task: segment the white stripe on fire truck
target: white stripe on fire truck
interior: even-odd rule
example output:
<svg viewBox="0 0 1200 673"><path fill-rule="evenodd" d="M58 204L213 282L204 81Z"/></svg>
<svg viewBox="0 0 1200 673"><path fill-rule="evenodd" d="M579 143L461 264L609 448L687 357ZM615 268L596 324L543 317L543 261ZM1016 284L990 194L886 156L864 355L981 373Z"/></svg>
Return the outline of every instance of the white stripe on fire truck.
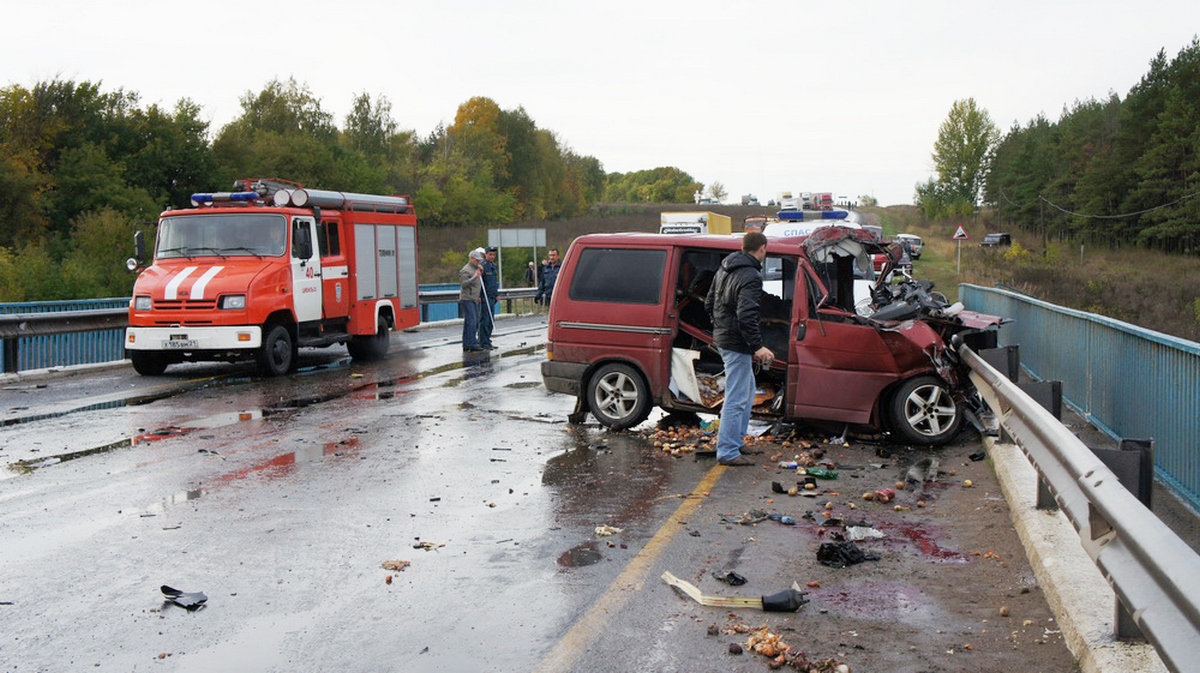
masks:
<svg viewBox="0 0 1200 673"><path fill-rule="evenodd" d="M165 289L165 300L173 301L178 299L178 291L179 287L186 278L198 269L198 267L187 267L171 280L167 285Z"/></svg>
<svg viewBox="0 0 1200 673"><path fill-rule="evenodd" d="M223 270L224 266L214 266L206 271L195 283L192 288L190 295L190 300L200 300L204 298L204 292L206 287L210 280Z"/></svg>
<svg viewBox="0 0 1200 673"><path fill-rule="evenodd" d="M344 265L340 266L327 266L323 268L322 276L326 278L348 278L348 266Z"/></svg>

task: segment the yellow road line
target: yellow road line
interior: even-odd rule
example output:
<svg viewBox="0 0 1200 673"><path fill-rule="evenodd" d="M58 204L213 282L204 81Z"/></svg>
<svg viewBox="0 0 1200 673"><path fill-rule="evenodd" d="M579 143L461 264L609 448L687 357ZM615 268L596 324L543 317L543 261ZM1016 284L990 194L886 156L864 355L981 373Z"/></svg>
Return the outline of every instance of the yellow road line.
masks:
<svg viewBox="0 0 1200 673"><path fill-rule="evenodd" d="M556 673L568 671L579 657L604 630L606 626L636 592L641 590L652 566L666 549L668 544L682 527L679 521L686 521L702 503L703 498L686 498L591 607L560 640L554 648L533 671L537 673ZM702 494L711 490L726 468L718 464L711 469L692 492Z"/></svg>

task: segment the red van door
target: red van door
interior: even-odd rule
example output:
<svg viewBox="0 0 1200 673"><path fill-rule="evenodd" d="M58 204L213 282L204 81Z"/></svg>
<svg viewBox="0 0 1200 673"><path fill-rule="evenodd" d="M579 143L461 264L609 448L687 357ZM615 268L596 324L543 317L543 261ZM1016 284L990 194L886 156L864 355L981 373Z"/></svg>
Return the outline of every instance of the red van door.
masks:
<svg viewBox="0 0 1200 673"><path fill-rule="evenodd" d="M863 424L870 423L873 410L882 391L899 377L895 359L876 328L862 323L854 314L839 307L815 307L828 294L809 266L805 265L796 276L793 327L791 335L787 380L789 415L793 417Z"/></svg>

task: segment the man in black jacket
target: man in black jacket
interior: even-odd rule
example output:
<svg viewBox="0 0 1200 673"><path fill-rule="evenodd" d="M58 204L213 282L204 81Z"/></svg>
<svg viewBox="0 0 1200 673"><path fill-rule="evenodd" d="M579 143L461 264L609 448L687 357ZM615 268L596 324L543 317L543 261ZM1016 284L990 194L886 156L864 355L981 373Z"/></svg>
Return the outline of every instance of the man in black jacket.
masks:
<svg viewBox="0 0 1200 673"><path fill-rule="evenodd" d="M750 418L755 390L753 367L754 359L768 366L774 358L772 351L763 344L760 326L760 315L762 288L762 263L766 256L767 238L760 232L752 231L744 235L741 251L730 254L723 260L707 295L705 305L713 324L713 337L724 362L726 379L724 401L721 411L716 454L718 462L725 465L754 465L753 461L742 455L762 452L745 446L744 441Z"/></svg>

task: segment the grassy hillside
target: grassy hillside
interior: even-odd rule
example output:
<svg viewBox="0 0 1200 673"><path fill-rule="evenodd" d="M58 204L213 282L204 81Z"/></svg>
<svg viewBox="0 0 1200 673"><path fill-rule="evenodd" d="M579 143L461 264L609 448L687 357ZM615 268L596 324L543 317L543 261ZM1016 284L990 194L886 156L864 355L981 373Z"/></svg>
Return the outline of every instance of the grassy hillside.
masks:
<svg viewBox="0 0 1200 673"><path fill-rule="evenodd" d="M912 205L865 209L869 220L879 223L888 235L911 232L924 238L924 256L914 264L916 276L933 280L937 288L955 301L961 281L990 287L1000 283L1052 303L1104 315L1193 341L1200 341L1200 267L1200 259L1138 250L1111 250L1043 240L1023 231L998 226L986 212L976 221L960 222L971 238L961 244L961 270L958 264L959 245L950 239L959 221L927 222ZM731 216L736 231L747 216L774 214L773 207L699 206L692 204L605 204L596 206L588 216L564 221L522 223L522 227L545 227L548 244L564 251L576 236L593 232L657 231L660 211L711 211ZM487 228L458 227L450 228L423 228L420 232L421 283L456 282L458 269L465 263L468 250L486 244ZM522 287L521 275L533 251L504 250L505 286ZM986 232L1008 231L1016 244L1010 249L983 250L978 245ZM538 250L539 259L547 251Z"/></svg>
<svg viewBox="0 0 1200 673"><path fill-rule="evenodd" d="M1151 251L1089 247L1058 241L1046 241L1028 232L1002 226L993 221L990 213L982 213L978 221L961 221L970 238L961 245L961 272L956 271L957 243L950 239L960 221L925 222L915 206L896 206L876 210L887 233L914 233L923 237L925 254L915 266L916 275L931 279L949 296L957 295L957 284L963 282L986 286L1001 284L1051 303L1104 315L1185 339L1200 342L1200 283L1200 258L1171 255ZM982 250L978 245L986 232L1006 231L1012 235L1015 244L1010 248Z"/></svg>

